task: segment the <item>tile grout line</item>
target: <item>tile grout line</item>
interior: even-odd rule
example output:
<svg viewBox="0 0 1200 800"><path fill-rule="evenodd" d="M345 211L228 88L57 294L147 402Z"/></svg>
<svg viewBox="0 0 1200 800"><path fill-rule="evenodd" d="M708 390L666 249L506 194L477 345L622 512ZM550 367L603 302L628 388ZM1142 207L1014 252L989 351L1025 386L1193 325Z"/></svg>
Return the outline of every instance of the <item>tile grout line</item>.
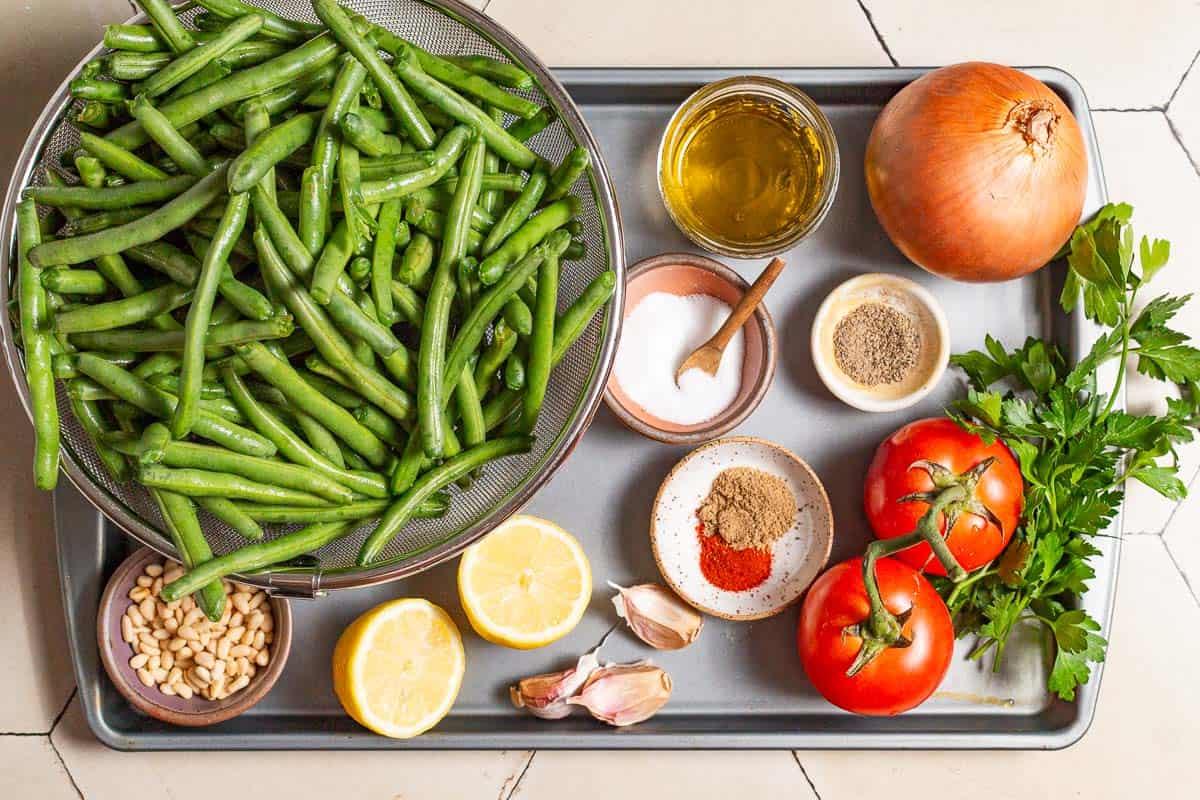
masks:
<svg viewBox="0 0 1200 800"><path fill-rule="evenodd" d="M45 731L0 731L0 737L23 737L49 736L55 729L67 711L77 692L77 687L73 687L66 701L63 706L52 721L50 728Z"/></svg>
<svg viewBox="0 0 1200 800"><path fill-rule="evenodd" d="M1165 538L1161 538L1160 540L1169 559L1179 574L1189 592L1198 606L1200 606L1200 595L1198 595L1171 549Z"/></svg>
<svg viewBox="0 0 1200 800"><path fill-rule="evenodd" d="M893 67L899 66L898 60L894 56L877 26L870 11L865 4L865 0L856 0L858 6L864 14L869 25L877 41L883 50Z"/></svg>
<svg viewBox="0 0 1200 800"><path fill-rule="evenodd" d="M61 753L51 737L47 734L46 740L58 760L80 800L86 800L86 799Z"/></svg>
<svg viewBox="0 0 1200 800"><path fill-rule="evenodd" d="M1169 110L1172 103L1193 69L1200 58L1200 49L1196 53L1181 77L1178 83L1169 96L1164 106L1164 111Z"/></svg>
<svg viewBox="0 0 1200 800"><path fill-rule="evenodd" d="M1164 537L1171 523L1186 499L1186 496L1183 500L1177 501L1160 530L1155 534L1152 532L1146 532L1160 537ZM1200 467L1199 466L1185 486L1188 493L1190 493L1193 487L1200 478ZM1132 535L1140 535L1136 533Z"/></svg>
<svg viewBox="0 0 1200 800"><path fill-rule="evenodd" d="M529 769L538 751L531 751L528 759L521 770L508 793L499 800L511 800Z"/></svg>
<svg viewBox="0 0 1200 800"><path fill-rule="evenodd" d="M794 750L791 751L793 758L817 800L821 800L821 796L814 783L801 762L798 752Z"/></svg>
<svg viewBox="0 0 1200 800"><path fill-rule="evenodd" d="M1169 130L1175 140L1184 152L1185 156L1198 176L1200 176L1200 165L1194 157L1187 146L1184 142L1169 113L1165 111L1163 113Z"/></svg>
<svg viewBox="0 0 1200 800"><path fill-rule="evenodd" d="M1153 106L1120 108L1114 107L1094 107L1090 108L1090 112L1119 113L1145 113L1162 112L1166 110L1166 106L1155 105Z"/></svg>

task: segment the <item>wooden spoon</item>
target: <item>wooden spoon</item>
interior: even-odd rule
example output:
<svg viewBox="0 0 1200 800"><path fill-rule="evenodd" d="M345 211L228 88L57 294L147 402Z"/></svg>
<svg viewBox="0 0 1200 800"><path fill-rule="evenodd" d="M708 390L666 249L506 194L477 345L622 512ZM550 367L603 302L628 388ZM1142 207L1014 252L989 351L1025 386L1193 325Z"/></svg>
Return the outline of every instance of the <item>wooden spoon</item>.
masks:
<svg viewBox="0 0 1200 800"><path fill-rule="evenodd" d="M733 336L753 313L785 266L785 262L777 257L770 262L738 303L720 329L706 342L688 356L680 365L675 374L675 381L678 386L682 375L692 369L700 369L712 376L716 375L721 361L724 349Z"/></svg>

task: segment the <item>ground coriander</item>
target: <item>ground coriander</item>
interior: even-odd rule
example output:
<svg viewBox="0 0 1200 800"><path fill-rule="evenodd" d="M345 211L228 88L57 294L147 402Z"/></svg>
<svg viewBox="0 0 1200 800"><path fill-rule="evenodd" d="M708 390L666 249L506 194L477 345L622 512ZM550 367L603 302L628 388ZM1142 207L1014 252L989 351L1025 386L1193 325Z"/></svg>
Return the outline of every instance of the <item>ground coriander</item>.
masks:
<svg viewBox="0 0 1200 800"><path fill-rule="evenodd" d="M869 302L858 306L839 320L833 334L834 357L839 368L854 381L867 386L899 383L917 366L921 343L920 332L915 322L906 314L888 305L877 302Z"/></svg>
<svg viewBox="0 0 1200 800"><path fill-rule="evenodd" d="M718 534L734 549L764 549L769 547L793 526L797 512L795 497L782 478L765 471L749 467L733 467L722 471L716 478L698 512L698 516L706 534Z"/></svg>

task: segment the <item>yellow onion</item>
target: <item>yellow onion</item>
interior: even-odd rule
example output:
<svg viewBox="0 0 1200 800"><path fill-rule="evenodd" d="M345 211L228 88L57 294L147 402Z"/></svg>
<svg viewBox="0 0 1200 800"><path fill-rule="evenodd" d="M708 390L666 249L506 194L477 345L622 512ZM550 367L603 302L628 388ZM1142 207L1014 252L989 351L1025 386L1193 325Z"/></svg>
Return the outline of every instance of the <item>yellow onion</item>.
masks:
<svg viewBox="0 0 1200 800"><path fill-rule="evenodd" d="M1014 279L1044 266L1069 238L1080 219L1087 183L1087 161L1081 132L1070 110L1048 86L1020 71L993 63L971 62L936 69L905 87L890 100L875 122L866 148L865 173L870 200L880 223L895 245L914 263L935 274L962 281L989 282Z"/></svg>

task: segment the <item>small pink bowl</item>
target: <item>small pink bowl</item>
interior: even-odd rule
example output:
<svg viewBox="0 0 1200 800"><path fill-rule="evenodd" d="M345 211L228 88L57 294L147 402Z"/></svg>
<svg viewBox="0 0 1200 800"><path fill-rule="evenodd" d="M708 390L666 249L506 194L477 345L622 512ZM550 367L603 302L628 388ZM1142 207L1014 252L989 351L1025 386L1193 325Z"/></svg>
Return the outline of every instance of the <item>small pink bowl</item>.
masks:
<svg viewBox="0 0 1200 800"><path fill-rule="evenodd" d="M733 403L713 418L697 424L681 425L655 416L630 399L621 387L614 373L609 379L604 397L606 404L627 427L647 437L670 444L694 445L722 436L743 422L757 408L772 382L777 360L776 335L772 318L764 303L759 304L754 314L743 327L745 344L741 388ZM709 257L688 253L666 253L642 260L627 270L625 317L648 295L655 292L666 292L680 296L707 294L734 307L750 285L734 270Z"/></svg>

